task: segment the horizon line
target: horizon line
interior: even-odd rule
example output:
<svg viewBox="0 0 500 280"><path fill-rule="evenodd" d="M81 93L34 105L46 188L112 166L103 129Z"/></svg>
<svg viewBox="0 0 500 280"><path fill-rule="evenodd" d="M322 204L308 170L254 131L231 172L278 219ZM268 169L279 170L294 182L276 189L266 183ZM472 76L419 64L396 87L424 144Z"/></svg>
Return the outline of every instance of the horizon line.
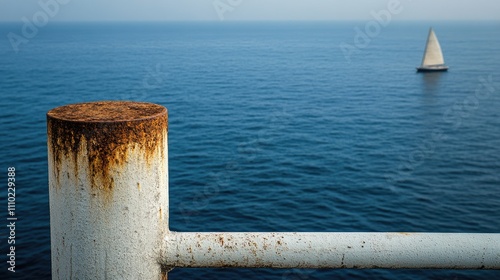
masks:
<svg viewBox="0 0 500 280"><path fill-rule="evenodd" d="M104 19L100 20L87 20L52 20L49 22L58 23L110 23L114 22L119 23L147 23L190 22L201 22L220 23L249 22L363 22L373 20L371 19L229 19L225 20L209 19L173 19L151 20L139 20L135 19L121 20L122 19L108 20ZM390 22L500 22L500 19L395 19ZM22 20L17 21L11 20L0 20L0 23L18 23Z"/></svg>

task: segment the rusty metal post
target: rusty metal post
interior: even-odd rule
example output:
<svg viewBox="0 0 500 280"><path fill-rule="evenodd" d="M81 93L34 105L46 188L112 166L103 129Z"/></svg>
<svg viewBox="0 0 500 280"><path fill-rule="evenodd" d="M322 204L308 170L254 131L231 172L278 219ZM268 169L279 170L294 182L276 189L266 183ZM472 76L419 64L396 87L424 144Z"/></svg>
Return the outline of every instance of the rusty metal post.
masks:
<svg viewBox="0 0 500 280"><path fill-rule="evenodd" d="M166 273L161 264L163 240L168 231L168 193L167 110L162 106L150 103L108 101L75 104L59 107L47 112L51 242L53 279L166 279Z"/></svg>

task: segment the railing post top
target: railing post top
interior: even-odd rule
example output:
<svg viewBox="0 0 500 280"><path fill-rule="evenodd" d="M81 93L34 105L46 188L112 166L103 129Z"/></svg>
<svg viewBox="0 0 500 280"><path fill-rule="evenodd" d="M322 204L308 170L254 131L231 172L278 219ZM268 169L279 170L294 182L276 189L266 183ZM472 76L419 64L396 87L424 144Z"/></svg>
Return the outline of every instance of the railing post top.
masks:
<svg viewBox="0 0 500 280"><path fill-rule="evenodd" d="M137 121L154 118L163 115L167 115L167 109L160 105L152 103L128 101L99 101L95 102L77 103L58 107L51 110L47 113L48 118L75 122L116 122Z"/></svg>
<svg viewBox="0 0 500 280"><path fill-rule="evenodd" d="M102 182L101 186L106 185L105 190L113 190L113 183L109 174L110 170L127 162L127 151L134 146L140 149L145 157L145 163L151 165L156 152L166 150L163 146L168 128L168 122L167 109L163 106L151 103L126 101L101 101L97 102L77 103L54 108L47 113L47 125L49 140L49 150L56 168L60 167L62 158L69 157L75 160L83 156L88 158L90 171L96 179Z"/></svg>

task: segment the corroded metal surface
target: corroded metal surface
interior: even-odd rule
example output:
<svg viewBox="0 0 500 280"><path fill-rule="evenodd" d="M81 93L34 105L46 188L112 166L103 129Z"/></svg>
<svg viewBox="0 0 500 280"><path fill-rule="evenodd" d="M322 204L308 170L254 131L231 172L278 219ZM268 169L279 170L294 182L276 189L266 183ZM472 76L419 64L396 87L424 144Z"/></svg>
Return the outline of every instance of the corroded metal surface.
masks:
<svg viewBox="0 0 500 280"><path fill-rule="evenodd" d="M113 167L125 164L128 151L132 148L140 149L144 152L146 163L152 164L153 155L159 150L164 151L163 143L168 122L166 108L162 106L149 103L114 101L97 102L73 104L56 108L47 113L48 140L49 149L54 163L54 170L57 180L63 156L73 158L74 175L78 176L78 159L83 155L87 157L89 171L92 175L91 180L92 187L99 188L107 197L113 189L114 185L110 171Z"/></svg>
<svg viewBox="0 0 500 280"><path fill-rule="evenodd" d="M219 233L204 233L170 232L165 239L167 253L164 264L170 267L232 267L255 268L260 267L283 268L378 268L399 269L403 268L422 269L500 269L500 234L436 233L301 233L285 232L263 233L259 232L233 233L229 232Z"/></svg>
<svg viewBox="0 0 500 280"><path fill-rule="evenodd" d="M168 186L167 111L163 106L148 103L113 101L71 104L53 109L47 113L48 127L49 192L50 199L51 223L52 279L165 279L167 273L159 262L163 237L168 231Z"/></svg>

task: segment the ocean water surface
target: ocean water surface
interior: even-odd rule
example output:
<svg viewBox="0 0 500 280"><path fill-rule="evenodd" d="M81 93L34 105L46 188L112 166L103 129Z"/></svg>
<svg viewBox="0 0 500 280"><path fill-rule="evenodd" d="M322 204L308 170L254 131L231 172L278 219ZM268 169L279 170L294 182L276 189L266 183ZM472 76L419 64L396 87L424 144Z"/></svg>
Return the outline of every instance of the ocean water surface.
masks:
<svg viewBox="0 0 500 280"><path fill-rule="evenodd" d="M15 52L6 37L9 32L21 33L20 23L5 23L0 25L0 122L0 177L6 183L8 166L16 167L16 215L18 219L16 230L16 274L7 273L7 230L2 230L0 275L2 279L50 279L50 246L45 113L52 108L71 103L102 100L131 100L155 102L169 109L170 227L177 231L325 231L486 232L500 232L500 22L393 22L363 44L355 43L355 27L363 28L366 22L243 22L237 23L171 22L167 23L51 23ZM168 274L171 279L500 279L499 271L420 270L176 269ZM443 73L416 73L414 68L420 64L428 29L432 24L439 39L450 71ZM0 204L7 210L6 186ZM339 46L352 45L348 54Z"/></svg>

